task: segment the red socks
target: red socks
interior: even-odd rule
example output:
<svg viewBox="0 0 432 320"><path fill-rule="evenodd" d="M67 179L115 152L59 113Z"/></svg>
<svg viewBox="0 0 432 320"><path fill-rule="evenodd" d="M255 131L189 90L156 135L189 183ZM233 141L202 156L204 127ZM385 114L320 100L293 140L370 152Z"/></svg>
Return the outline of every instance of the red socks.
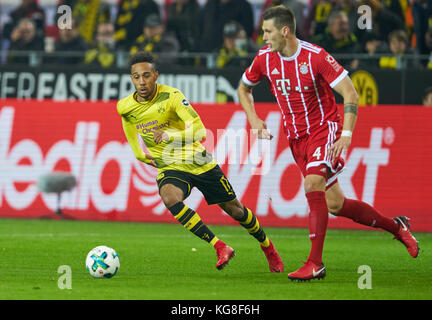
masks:
<svg viewBox="0 0 432 320"><path fill-rule="evenodd" d="M341 209L338 214L338 216L342 216L351 219L356 222L367 226L377 228L381 228L393 234L398 233L399 226L394 220L383 216L376 210L368 204L364 202L345 198L344 203Z"/></svg>
<svg viewBox="0 0 432 320"><path fill-rule="evenodd" d="M321 265L322 261L322 256L325 236L327 227L328 219L328 209L325 197L325 192L321 191L314 191L305 194L310 208L309 219L309 235L311 242L311 251L308 260L310 260L317 265Z"/></svg>
<svg viewBox="0 0 432 320"><path fill-rule="evenodd" d="M309 219L309 236L311 240L311 251L308 260L310 260L317 265L322 264L322 256L324 243L328 221L328 210L324 191L314 191L305 194L310 208ZM393 234L397 233L399 229L399 225L394 220L381 215L378 211L368 204L364 202L345 198L344 203L338 214L340 216L348 218L360 224L376 228L381 228Z"/></svg>

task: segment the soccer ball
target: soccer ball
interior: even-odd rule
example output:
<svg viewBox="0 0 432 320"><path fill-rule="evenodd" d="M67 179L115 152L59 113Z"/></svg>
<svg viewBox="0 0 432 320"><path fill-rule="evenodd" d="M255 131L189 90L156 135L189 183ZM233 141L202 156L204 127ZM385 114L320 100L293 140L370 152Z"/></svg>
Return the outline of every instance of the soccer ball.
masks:
<svg viewBox="0 0 432 320"><path fill-rule="evenodd" d="M105 246L97 246L91 250L88 254L86 258L86 268L90 275L96 278L112 278L118 271L120 266L120 262L119 257L115 250L109 247Z"/></svg>

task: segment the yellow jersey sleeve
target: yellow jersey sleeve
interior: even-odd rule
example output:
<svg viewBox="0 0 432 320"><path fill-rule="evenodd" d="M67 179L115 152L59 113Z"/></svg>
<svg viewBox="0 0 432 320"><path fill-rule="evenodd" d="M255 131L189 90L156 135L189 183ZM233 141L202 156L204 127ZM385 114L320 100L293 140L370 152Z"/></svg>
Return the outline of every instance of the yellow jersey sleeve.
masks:
<svg viewBox="0 0 432 320"><path fill-rule="evenodd" d="M164 131L168 134L171 143L180 144L184 145L187 144L202 140L206 138L206 129L203 124L200 117L183 94L179 91L175 91L172 95L170 107L173 111L184 124L184 130L177 130L169 128Z"/></svg>

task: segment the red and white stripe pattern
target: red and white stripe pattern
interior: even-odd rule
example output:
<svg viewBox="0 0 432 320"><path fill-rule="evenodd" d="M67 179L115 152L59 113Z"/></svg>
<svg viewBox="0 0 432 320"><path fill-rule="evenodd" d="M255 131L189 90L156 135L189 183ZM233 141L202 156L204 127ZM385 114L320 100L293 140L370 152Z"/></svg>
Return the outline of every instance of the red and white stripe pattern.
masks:
<svg viewBox="0 0 432 320"><path fill-rule="evenodd" d="M250 86L257 85L265 76L269 81L283 117L288 139L298 139L306 135L310 135L312 131L323 125L328 121L339 122L339 117L331 88L335 86L347 75L347 71L342 68L325 50L318 46L298 39L298 46L296 52L290 57L283 56L278 52L272 52L269 47L265 47L260 50L253 63L245 72L242 78L245 83Z"/></svg>
<svg viewBox="0 0 432 320"><path fill-rule="evenodd" d="M271 76L269 64L269 55L266 55L266 68L267 78L270 79L270 82L273 87L273 91L275 94L276 100L282 115L284 126L284 128L287 128L287 122L284 110L279 102L278 92L274 84L271 80ZM287 134L287 139L291 138L290 137L290 133L289 130L286 130Z"/></svg>

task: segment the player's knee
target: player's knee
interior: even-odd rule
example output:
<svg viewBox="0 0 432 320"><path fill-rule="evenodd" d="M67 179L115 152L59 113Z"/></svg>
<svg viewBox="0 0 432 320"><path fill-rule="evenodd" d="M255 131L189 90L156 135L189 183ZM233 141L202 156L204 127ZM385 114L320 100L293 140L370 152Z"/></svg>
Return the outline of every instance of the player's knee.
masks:
<svg viewBox="0 0 432 320"><path fill-rule="evenodd" d="M315 191L324 191L326 182L325 178L321 176L315 175L309 175L305 177L304 188L306 193L307 193Z"/></svg>
<svg viewBox="0 0 432 320"><path fill-rule="evenodd" d="M180 200L178 200L174 198L166 197L168 198L162 198L163 201L165 205L168 209L175 205L177 203L182 201Z"/></svg>
<svg viewBox="0 0 432 320"><path fill-rule="evenodd" d="M343 193L338 184L333 185L330 189L326 191L326 200L329 212L332 214L337 216L342 208L344 203L345 198Z"/></svg>
<svg viewBox="0 0 432 320"><path fill-rule="evenodd" d="M221 203L220 206L225 212L235 219L240 219L244 214L244 206L237 200L239 199L235 199L224 203Z"/></svg>
<svg viewBox="0 0 432 320"><path fill-rule="evenodd" d="M160 190L160 195L163 202L168 209L177 203L183 201L183 195L181 191L181 189L179 193L176 189L178 188L170 188L170 185L164 185Z"/></svg>
<svg viewBox="0 0 432 320"><path fill-rule="evenodd" d="M337 216L341 208L342 208L343 202L341 204L341 202L334 199L327 199L327 203L328 209L330 213Z"/></svg>

